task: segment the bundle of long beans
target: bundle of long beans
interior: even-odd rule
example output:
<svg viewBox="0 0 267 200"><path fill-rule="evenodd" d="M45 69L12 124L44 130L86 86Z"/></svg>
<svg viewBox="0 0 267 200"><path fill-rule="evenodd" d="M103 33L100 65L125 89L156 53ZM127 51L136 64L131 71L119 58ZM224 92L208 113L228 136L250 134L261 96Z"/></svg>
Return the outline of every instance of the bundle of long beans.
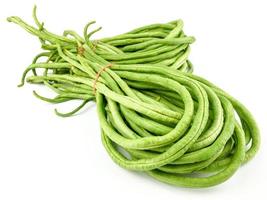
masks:
<svg viewBox="0 0 267 200"><path fill-rule="evenodd" d="M182 21L180 20L164 24L155 24L142 27L121 35L97 40L89 39L98 29L88 33L88 28L93 22L89 23L85 26L83 38L73 31L67 31L61 36L52 33L45 29L43 23L39 22L36 16L36 8L33 15L37 28L29 25L17 17L9 17L8 21L15 22L31 33L38 36L45 51L35 57L32 64L24 71L20 87L24 84L25 79L31 83L43 83L57 93L56 97L52 99L41 96L35 92L36 96L49 102L58 103L76 99L83 100L81 106L66 114L55 111L60 116L71 116L91 100L96 102L101 127L103 144L111 158L119 165L127 169L145 172L156 179L171 184L188 187L206 187L218 184L228 179L244 163L250 160L258 150L260 141L258 128L251 114L241 103L225 92L205 79L191 74L192 66L188 60L189 46L195 38L186 36L182 30ZM39 57L47 57L47 62L38 62ZM44 69L43 74L37 74L36 69ZM25 77L32 70L33 75Z"/></svg>

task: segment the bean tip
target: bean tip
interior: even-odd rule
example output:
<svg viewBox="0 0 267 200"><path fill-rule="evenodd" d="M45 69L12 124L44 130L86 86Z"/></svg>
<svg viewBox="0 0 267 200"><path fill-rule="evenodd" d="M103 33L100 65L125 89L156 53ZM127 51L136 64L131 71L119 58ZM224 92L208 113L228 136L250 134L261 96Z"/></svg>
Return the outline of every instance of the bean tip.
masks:
<svg viewBox="0 0 267 200"><path fill-rule="evenodd" d="M32 91L34 96L38 97L39 96L35 90Z"/></svg>
<svg viewBox="0 0 267 200"><path fill-rule="evenodd" d="M17 87L21 87L25 84L23 82L19 84L18 83Z"/></svg>
<svg viewBox="0 0 267 200"><path fill-rule="evenodd" d="M12 22L12 18L14 17L8 17L5 19L9 22Z"/></svg>

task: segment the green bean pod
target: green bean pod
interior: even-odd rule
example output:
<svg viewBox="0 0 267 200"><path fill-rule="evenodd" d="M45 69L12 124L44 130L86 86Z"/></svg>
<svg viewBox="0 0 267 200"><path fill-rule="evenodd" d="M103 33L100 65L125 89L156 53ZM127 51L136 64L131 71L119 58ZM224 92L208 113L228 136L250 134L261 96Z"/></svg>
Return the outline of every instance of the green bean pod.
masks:
<svg viewBox="0 0 267 200"><path fill-rule="evenodd" d="M9 17L8 21L16 23L38 38L44 51L35 57L31 65L25 69L19 86L23 86L25 81L36 84L43 84L57 93L54 98L47 98L34 91L36 97L51 103L60 103L78 99L82 101L81 105L67 113L62 113L55 109L56 114L62 117L72 116L92 100L96 103L98 116L100 121L102 142L108 154L114 162L125 169L144 172L158 180L173 185L196 188L213 186L222 183L231 177L241 165L254 157L260 145L260 136L258 127L252 115L244 105L221 89L205 79L190 73L192 69L192 65L188 58L190 51L189 45L194 41L194 37L186 36L182 30L183 22L179 20L163 24L154 24L141 27L126 33L97 40L91 40L90 36L101 29L99 28L88 33L88 29L94 22L89 23L84 27L83 37L71 30L64 31L63 35L57 35L46 30L36 17L36 6L33 15L37 28L29 25L18 17ZM44 57L48 59L44 62L40 62L39 59ZM32 71L32 75L28 75Z"/></svg>

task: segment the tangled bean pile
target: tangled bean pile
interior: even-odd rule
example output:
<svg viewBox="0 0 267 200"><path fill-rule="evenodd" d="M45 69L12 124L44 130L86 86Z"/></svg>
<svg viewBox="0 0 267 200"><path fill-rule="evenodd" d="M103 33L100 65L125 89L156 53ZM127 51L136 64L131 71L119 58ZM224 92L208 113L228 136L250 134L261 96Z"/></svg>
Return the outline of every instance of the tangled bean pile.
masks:
<svg viewBox="0 0 267 200"><path fill-rule="evenodd" d="M154 24L142 27L121 35L95 40L89 38L101 28L88 33L88 28L93 22L87 24L84 29L83 38L71 30L65 31L62 36L49 32L37 18L35 7L33 15L37 28L29 25L17 17L9 17L8 21L16 23L32 34L39 37L42 47L45 51L37 55L30 66L24 71L20 87L26 82L44 84L58 94L52 99L44 97L34 92L37 97L48 102L59 103L75 99L79 99L83 101L79 107L68 113L55 112L61 116L71 116L79 110L90 101L96 101L101 128L103 144L111 158L121 167L131 170L142 171L159 180L170 184L187 187L209 187L223 182L233 175L242 164L250 160L255 154L259 148L260 140L258 127L249 111L238 101L222 90L208 81L191 73L192 65L188 59L190 49L189 45L194 41L193 37L186 36L182 29L183 21L179 20L164 24ZM47 57L47 62L37 62L42 57ZM43 73L37 73L37 69L43 69ZM33 75L25 77L31 70Z"/></svg>

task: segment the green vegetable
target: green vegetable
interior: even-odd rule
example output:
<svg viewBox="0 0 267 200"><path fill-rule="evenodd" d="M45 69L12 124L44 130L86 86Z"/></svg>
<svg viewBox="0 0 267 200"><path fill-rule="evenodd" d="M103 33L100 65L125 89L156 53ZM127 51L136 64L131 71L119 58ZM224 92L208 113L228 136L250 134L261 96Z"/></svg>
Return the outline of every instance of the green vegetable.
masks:
<svg viewBox="0 0 267 200"><path fill-rule="evenodd" d="M111 158L121 167L131 170L142 171L159 180L170 184L187 187L207 187L216 185L223 182L233 175L241 165L255 156L260 144L260 139L258 127L250 112L239 102L231 96L203 78L187 73L192 71L192 64L188 61L189 45L195 40L183 33L181 20L163 24L153 24L139 28L124 34L97 40L90 40L91 35L100 29L87 33L92 21L85 26L83 38L71 30L65 31L63 36L56 35L45 29L43 24L37 20L35 7L33 15L38 28L32 27L17 17L9 17L8 21L17 23L29 32L39 37L42 47L46 51L37 55L30 66L24 71L20 87L24 84L25 79L31 83L44 84L55 92L57 96L51 100L34 92L35 96L43 100L53 103L59 103L75 99L82 99L82 104L69 113L61 113L56 110L56 114L64 117L73 115L90 101L95 101L101 126L103 144ZM47 57L47 62L38 62L39 57ZM43 74L37 74L36 69L44 69ZM25 77L32 70L33 75Z"/></svg>

